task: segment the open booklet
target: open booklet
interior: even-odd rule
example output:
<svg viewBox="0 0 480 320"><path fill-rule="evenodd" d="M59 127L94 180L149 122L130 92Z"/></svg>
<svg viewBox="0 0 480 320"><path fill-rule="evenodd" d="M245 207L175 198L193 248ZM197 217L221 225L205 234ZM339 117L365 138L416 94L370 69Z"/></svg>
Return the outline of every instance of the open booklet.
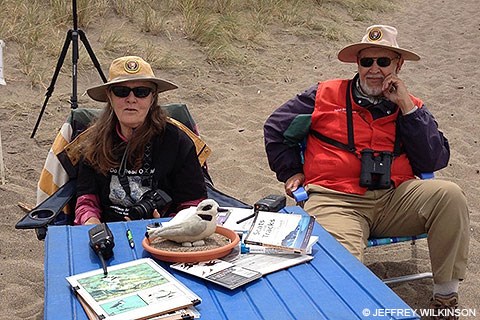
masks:
<svg viewBox="0 0 480 320"><path fill-rule="evenodd" d="M178 263L170 265L170 268L184 272L233 290L243 285L258 279L267 274L312 260L314 257L310 255L272 254L240 254L240 247L236 247L230 254L225 257L204 262L188 263Z"/></svg>
<svg viewBox="0 0 480 320"><path fill-rule="evenodd" d="M88 272L67 277L67 280L76 294L90 319L105 319L109 320L132 319L179 319L178 315L183 319L191 319L198 317L198 313L193 307L201 302L201 298L189 289L154 261L148 258L144 258L108 267L108 276L103 274L103 269L99 269Z"/></svg>

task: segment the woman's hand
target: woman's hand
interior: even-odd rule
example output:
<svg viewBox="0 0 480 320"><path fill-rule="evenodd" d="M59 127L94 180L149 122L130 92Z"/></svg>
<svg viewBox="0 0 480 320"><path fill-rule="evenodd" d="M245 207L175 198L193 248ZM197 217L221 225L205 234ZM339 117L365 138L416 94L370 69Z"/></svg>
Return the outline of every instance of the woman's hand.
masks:
<svg viewBox="0 0 480 320"><path fill-rule="evenodd" d="M293 196L292 192L298 189L298 187L303 186L303 185L305 181L305 175L302 173L297 173L291 177L286 181L284 186L286 194L291 197L293 197Z"/></svg>

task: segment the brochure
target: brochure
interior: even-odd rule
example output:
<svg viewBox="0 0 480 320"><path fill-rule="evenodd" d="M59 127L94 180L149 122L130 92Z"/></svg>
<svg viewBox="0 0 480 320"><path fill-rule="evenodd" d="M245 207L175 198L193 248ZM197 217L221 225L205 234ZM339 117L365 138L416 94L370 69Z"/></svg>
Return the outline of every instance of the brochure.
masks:
<svg viewBox="0 0 480 320"><path fill-rule="evenodd" d="M229 262L219 259L210 260L210 261L191 263L177 263L170 266L172 268L201 278L211 282L215 283L232 290L257 279L262 277L262 273L245 267L239 266Z"/></svg>
<svg viewBox="0 0 480 320"><path fill-rule="evenodd" d="M178 263L170 265L171 268L190 274L230 289L234 289L253 281L267 274L306 262L311 261L314 257L310 255L276 254L239 254L239 248L235 248L230 254L225 257L205 262L193 263Z"/></svg>
<svg viewBox="0 0 480 320"><path fill-rule="evenodd" d="M153 260L148 258L144 258L108 267L108 276L104 276L103 268L92 271L67 277L67 280L80 300L90 318L89 311L99 318L111 320L152 318L156 316L166 315L178 309L188 313L188 309L201 303L201 298L189 289Z"/></svg>

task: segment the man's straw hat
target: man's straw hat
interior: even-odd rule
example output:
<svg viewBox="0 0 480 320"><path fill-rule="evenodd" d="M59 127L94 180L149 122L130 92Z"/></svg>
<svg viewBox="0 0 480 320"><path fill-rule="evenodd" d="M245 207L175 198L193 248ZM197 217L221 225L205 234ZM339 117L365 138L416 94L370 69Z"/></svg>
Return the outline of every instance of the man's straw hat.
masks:
<svg viewBox="0 0 480 320"><path fill-rule="evenodd" d="M367 48L376 47L388 49L396 52L401 55L403 59L408 60L418 61L421 57L413 52L399 47L396 39L397 35L397 31L395 27L384 25L373 25L367 28L366 33L361 42L346 46L338 54L338 59L343 62L353 63L357 62L358 53L362 50Z"/></svg>
<svg viewBox="0 0 480 320"><path fill-rule="evenodd" d="M107 88L114 84L127 81L140 80L145 80L156 84L156 92L158 93L178 88L177 85L165 80L155 77L154 73L150 65L140 57L134 56L126 56L113 60L110 66L108 80L106 83L87 89L87 94L94 100L102 102L107 102Z"/></svg>

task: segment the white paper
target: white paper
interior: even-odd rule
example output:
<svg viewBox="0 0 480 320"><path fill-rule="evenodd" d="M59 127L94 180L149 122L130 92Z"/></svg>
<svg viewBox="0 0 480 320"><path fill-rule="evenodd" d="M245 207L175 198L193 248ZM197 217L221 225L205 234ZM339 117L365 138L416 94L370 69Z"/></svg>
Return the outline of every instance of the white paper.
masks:
<svg viewBox="0 0 480 320"><path fill-rule="evenodd" d="M229 211L229 215L223 223L223 227L239 232L247 232L250 228L253 222L253 217L249 219L239 223L236 222L249 216L253 213L253 209L238 208L234 208L226 207Z"/></svg>
<svg viewBox="0 0 480 320"><path fill-rule="evenodd" d="M293 266L310 261L310 260L314 259L314 256L308 255L276 254L278 255L264 254L242 254L227 260L227 261L239 267L246 268L257 271L264 275Z"/></svg>
<svg viewBox="0 0 480 320"><path fill-rule="evenodd" d="M0 40L0 84L2 85L6 85L6 83L4 79L3 70L3 48L5 45L5 44L3 40Z"/></svg>

